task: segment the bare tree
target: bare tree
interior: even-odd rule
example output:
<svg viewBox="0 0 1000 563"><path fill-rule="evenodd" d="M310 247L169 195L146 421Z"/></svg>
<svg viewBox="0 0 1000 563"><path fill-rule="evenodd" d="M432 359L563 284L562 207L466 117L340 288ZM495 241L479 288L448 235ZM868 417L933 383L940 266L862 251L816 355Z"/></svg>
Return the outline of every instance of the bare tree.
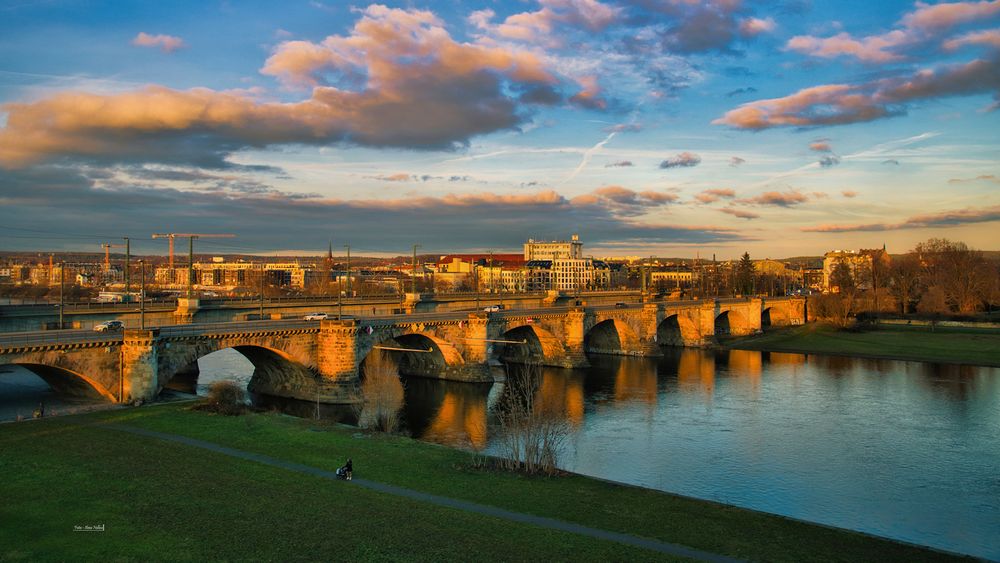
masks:
<svg viewBox="0 0 1000 563"><path fill-rule="evenodd" d="M497 408L496 423L496 439L499 462L503 469L518 470L531 474L537 473L552 474L557 471L556 460L559 451L569 434L570 426L565 416L551 405L546 405L537 391L542 370L535 364L508 370L508 377L504 393Z"/></svg>
<svg viewBox="0 0 1000 563"><path fill-rule="evenodd" d="M905 315L910 311L920 292L921 284L921 267L916 254L910 253L894 260L888 274L891 293L899 305L900 314Z"/></svg>
<svg viewBox="0 0 1000 563"><path fill-rule="evenodd" d="M365 360L364 377L361 387L363 401L355 407L359 426L385 432L392 432L397 429L400 421L400 415L404 402L404 391L402 383L399 378L398 365L389 354L377 349Z"/></svg>
<svg viewBox="0 0 1000 563"><path fill-rule="evenodd" d="M963 243L950 241L946 239L931 239L916 246L915 253L923 266L926 282L929 287L938 287L943 293L948 304L952 309L962 313L972 313L980 308L988 293L990 282L990 269L981 252L971 250Z"/></svg>

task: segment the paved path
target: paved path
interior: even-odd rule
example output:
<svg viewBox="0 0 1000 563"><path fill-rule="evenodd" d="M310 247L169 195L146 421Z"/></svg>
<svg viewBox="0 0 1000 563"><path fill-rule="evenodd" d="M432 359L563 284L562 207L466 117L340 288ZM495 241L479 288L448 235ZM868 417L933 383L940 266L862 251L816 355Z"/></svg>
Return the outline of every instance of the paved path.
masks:
<svg viewBox="0 0 1000 563"><path fill-rule="evenodd" d="M428 503L503 519L625 544L675 556L710 562L729 563L741 560L688 548L683 546L580 525L549 518L506 510L499 508L427 493L363 479L356 478L351 481L352 485ZM164 433L126 425L109 424L104 427L135 434L183 444L258 463L333 480L338 480L334 472L220 445L179 435Z"/></svg>

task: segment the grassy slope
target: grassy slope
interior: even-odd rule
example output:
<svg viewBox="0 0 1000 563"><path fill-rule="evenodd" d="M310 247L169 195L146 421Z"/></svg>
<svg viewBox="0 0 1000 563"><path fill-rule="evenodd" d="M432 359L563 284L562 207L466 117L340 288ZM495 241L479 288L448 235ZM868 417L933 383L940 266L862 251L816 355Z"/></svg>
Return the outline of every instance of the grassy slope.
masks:
<svg viewBox="0 0 1000 563"><path fill-rule="evenodd" d="M8 502L0 506L0 518L16 525L0 527L0 546L22 546L19 551L0 548L0 559L49 555L57 560L81 554L89 558L118 552L135 559L146 557L236 559L347 558L481 559L485 553L496 559L634 559L643 553L634 549L407 501L181 446L98 428L73 426L69 417L0 428L0 463ZM467 469L471 454L401 438L371 436L278 415L257 415L235 418L212 416L171 405L74 417L78 420L106 419L193 437L332 470L348 456L354 457L357 476L434 493L690 546L703 550L759 560L785 561L930 560L949 557L861 535L739 509L580 477L536 478ZM110 526L106 534L73 534L65 532L75 523L100 521Z"/></svg>
<svg viewBox="0 0 1000 563"><path fill-rule="evenodd" d="M862 356L908 360L1000 366L1000 332L939 328L932 332L926 328L893 327L863 332L853 332L838 330L831 326L813 323L805 326L776 329L759 336L731 340L727 345L738 349Z"/></svg>

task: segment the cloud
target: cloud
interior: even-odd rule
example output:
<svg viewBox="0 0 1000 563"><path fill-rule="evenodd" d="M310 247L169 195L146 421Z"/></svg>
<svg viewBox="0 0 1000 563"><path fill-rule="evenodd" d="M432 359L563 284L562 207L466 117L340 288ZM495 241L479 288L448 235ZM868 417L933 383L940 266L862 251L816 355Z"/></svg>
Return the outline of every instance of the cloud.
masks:
<svg viewBox="0 0 1000 563"><path fill-rule="evenodd" d="M859 193L853 190L843 190L841 193L843 197L848 198L853 198L857 197L858 194Z"/></svg>
<svg viewBox="0 0 1000 563"><path fill-rule="evenodd" d="M171 53L186 46L184 41L179 37L162 34L152 35L141 31L131 42L133 46L152 48L158 48L165 53Z"/></svg>
<svg viewBox="0 0 1000 563"><path fill-rule="evenodd" d="M524 12L513 14L497 25L491 22L496 13L490 9L475 11L467 19L470 24L484 32L502 39L551 44L553 31L558 27L565 26L582 29L591 32L599 32L618 21L622 13L622 8L594 0L539 0L540 9L533 12Z"/></svg>
<svg viewBox="0 0 1000 563"><path fill-rule="evenodd" d="M743 164L746 163L746 160L740 157L734 156L730 158L729 165L732 167L738 167Z"/></svg>
<svg viewBox="0 0 1000 563"><path fill-rule="evenodd" d="M832 152L831 145L825 140L817 140L819 141L812 142L809 146L810 150L817 152Z"/></svg>
<svg viewBox="0 0 1000 563"><path fill-rule="evenodd" d="M660 163L659 168L664 169L683 167L694 167L701 163L701 157L696 154L688 152L683 152L664 160Z"/></svg>
<svg viewBox="0 0 1000 563"><path fill-rule="evenodd" d="M622 123L606 127L602 129L603 132L608 133L638 132L642 131L643 127L641 123Z"/></svg>
<svg viewBox="0 0 1000 563"><path fill-rule="evenodd" d="M387 182L406 182L419 180L419 177L406 173L396 173L388 175L383 175L365 176L369 178Z"/></svg>
<svg viewBox="0 0 1000 563"><path fill-rule="evenodd" d="M606 164L605 167L630 167L634 166L633 162L629 160L622 160Z"/></svg>
<svg viewBox="0 0 1000 563"><path fill-rule="evenodd" d="M949 179L948 182L950 184L957 184L983 181L995 183L1000 183L1000 179L995 175L992 174L988 175L980 175L976 177L972 178L957 178Z"/></svg>
<svg viewBox="0 0 1000 563"><path fill-rule="evenodd" d="M776 26L772 18L756 18L748 14L749 7L740 0L704 0L700 1L680 0L667 0L654 2L646 1L637 2L655 14L648 17L659 19L666 15L669 23L656 31L663 46L677 53L734 52L733 45L740 40L747 40L763 33L772 31Z"/></svg>
<svg viewBox="0 0 1000 563"><path fill-rule="evenodd" d="M1000 1L991 1L946 2L933 5L917 2L915 10L905 15L897 24L897 29L881 34L857 38L846 32L823 38L807 35L795 36L787 42L786 49L821 58L832 58L842 56L849 56L868 63L884 63L903 60L905 51L916 48L939 37L944 33L957 26L972 22L983 21L1000 14ZM962 45L973 43L990 43L996 41L988 32L973 33L965 39L952 40L945 43L945 49L955 49Z"/></svg>
<svg viewBox="0 0 1000 563"><path fill-rule="evenodd" d="M826 168L832 167L839 164L841 161L840 157L833 155L829 155L821 158L818 162L821 167Z"/></svg>
<svg viewBox="0 0 1000 563"><path fill-rule="evenodd" d="M694 199L701 203L706 204L711 203L723 198L728 199L734 198L736 194L733 189L725 188L719 188L715 189L711 189L705 190L694 196Z"/></svg>
<svg viewBox="0 0 1000 563"><path fill-rule="evenodd" d="M760 215L749 211L727 207L718 209L720 212L732 215L738 218L747 219L755 219L760 217Z"/></svg>
<svg viewBox="0 0 1000 563"><path fill-rule="evenodd" d="M790 190L785 192L769 191L753 197L736 200L736 203L751 205L761 205L785 207L789 207L809 201L809 196L796 190Z"/></svg>
<svg viewBox="0 0 1000 563"><path fill-rule="evenodd" d="M887 159L882 161L882 164L896 165L900 165L899 161L895 159Z"/></svg>
<svg viewBox="0 0 1000 563"><path fill-rule="evenodd" d="M132 235L134 241L148 240L149 233L173 231L201 232L209 223L216 232L234 232L238 238L225 244L268 253L276 248L326 248L329 225L334 224L359 248L391 250L409 248L416 232L423 247L444 252L500 247L519 248L528 233L554 237L570 232L580 232L589 243L714 243L743 240L747 237L736 229L707 225L677 225L677 221L661 222L642 215L672 202L672 193L604 189L594 191L598 201L572 201L552 190L523 194L472 193L429 197L351 200L288 197L280 192L247 194L231 191L225 192L186 190L92 177L89 172L107 170L43 166L22 170L0 171L0 226L51 229L53 236L44 243L51 248L93 248L110 236ZM33 249L39 240L8 238L5 230L6 249ZM93 241L81 240L79 233L93 233ZM207 249L214 248L208 239L200 243ZM60 232L77 233L59 240ZM165 248L146 242L158 253Z"/></svg>
<svg viewBox="0 0 1000 563"><path fill-rule="evenodd" d="M924 228L938 228L977 223L1000 221L1000 206L989 206L980 208L968 208L937 213L917 215L911 217L900 223L881 223L846 225L823 225L800 228L805 232L837 233L842 232L872 232Z"/></svg>
<svg viewBox="0 0 1000 563"><path fill-rule="evenodd" d="M726 94L726 97L733 97L739 95L756 93L757 89L753 87L742 87L731 91Z"/></svg>
<svg viewBox="0 0 1000 563"><path fill-rule="evenodd" d="M944 42L942 46L945 50L952 51L968 45L985 45L996 50L1000 50L1000 29L994 29L968 33L958 37Z"/></svg>
<svg viewBox="0 0 1000 563"><path fill-rule="evenodd" d="M310 97L298 102L261 101L256 92L196 89L180 91L154 85L132 92L101 95L67 91L33 102L4 104L0 110L7 113L6 126L0 129L0 166L19 167L62 157L115 162L181 162L220 166L233 151L287 144L344 144L421 149L449 149L464 145L475 135L514 128L525 120L527 106L515 96L523 90L555 87L559 81L534 54L453 41L432 13L391 9L372 4L347 36L329 36L320 44L297 41L282 42L262 70L289 85L315 84Z"/></svg>
<svg viewBox="0 0 1000 563"><path fill-rule="evenodd" d="M760 100L744 104L711 122L739 129L760 130L784 126L807 127L865 122L905 114L907 104L911 102L944 97L991 93L1000 96L1000 58L974 60L963 64L942 65L935 68L920 70L910 75L885 78L859 84L834 84L808 87L786 97Z"/></svg>

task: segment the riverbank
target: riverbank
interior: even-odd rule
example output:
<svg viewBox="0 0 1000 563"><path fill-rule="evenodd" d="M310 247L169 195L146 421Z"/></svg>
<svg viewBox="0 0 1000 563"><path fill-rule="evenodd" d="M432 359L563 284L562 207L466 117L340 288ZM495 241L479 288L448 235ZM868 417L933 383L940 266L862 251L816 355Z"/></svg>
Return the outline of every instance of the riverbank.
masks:
<svg viewBox="0 0 1000 563"><path fill-rule="evenodd" d="M1000 331L937 327L932 331L929 327L881 326L877 329L856 332L844 330L823 323L811 323L807 325L771 329L760 335L731 339L722 343L728 348L748 350L835 355L912 361L933 362L1000 367Z"/></svg>
<svg viewBox="0 0 1000 563"><path fill-rule="evenodd" d="M332 472L348 455L354 459L357 478L427 493L745 559L778 561L953 560L953 556L873 537L708 502L576 476L541 478L471 469L472 454L403 438L365 434L351 428L272 414L225 417L190 410L186 404L172 404L4 425L0 433L0 474L4 474L4 502L0 507L0 560L160 559L395 560L673 560L670 556L619 543L426 503L156 438L114 429L115 424L179 435ZM103 524L105 532L75 533L72 527Z"/></svg>

